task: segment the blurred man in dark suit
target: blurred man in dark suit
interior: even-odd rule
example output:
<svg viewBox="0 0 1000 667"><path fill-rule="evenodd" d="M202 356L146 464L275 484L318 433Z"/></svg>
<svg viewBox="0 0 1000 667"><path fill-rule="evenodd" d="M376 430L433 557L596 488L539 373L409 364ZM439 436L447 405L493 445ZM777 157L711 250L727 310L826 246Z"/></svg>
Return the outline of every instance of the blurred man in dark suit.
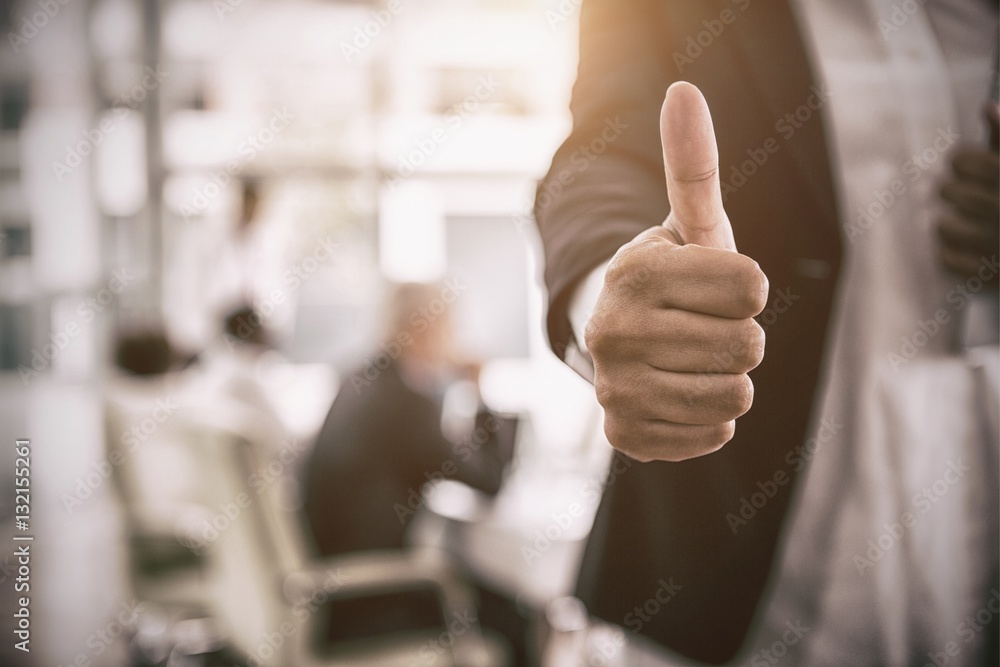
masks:
<svg viewBox="0 0 1000 667"><path fill-rule="evenodd" d="M497 447L498 418L482 408L470 433L481 435L468 443L450 441L442 431L442 402L445 390L457 380L478 380L476 365L456 359L447 309L434 316L427 306L440 298L440 289L430 285L407 284L400 287L393 301L389 343L383 348L399 350L397 359L383 354L380 362L347 378L324 424L306 470L306 506L320 552L324 555L356 550L403 547L405 531L425 484L436 479L456 479L491 495L499 491L504 467L512 454Z"/></svg>
<svg viewBox="0 0 1000 667"><path fill-rule="evenodd" d="M423 505L427 483L445 479L458 480L491 495L500 489L504 469L513 452L497 438L505 427L501 418L480 407L463 435L449 440L442 429L442 404L445 391L458 380L475 389L479 366L459 359L452 343L448 299L441 286L408 284L398 288L391 309L389 335L377 359L345 380L324 424L305 470L305 509L320 556L362 550L403 548L410 520ZM356 627L366 633L416 627L438 619L429 616L438 604L413 597L382 605L380 601L337 614L331 630L350 637Z"/></svg>

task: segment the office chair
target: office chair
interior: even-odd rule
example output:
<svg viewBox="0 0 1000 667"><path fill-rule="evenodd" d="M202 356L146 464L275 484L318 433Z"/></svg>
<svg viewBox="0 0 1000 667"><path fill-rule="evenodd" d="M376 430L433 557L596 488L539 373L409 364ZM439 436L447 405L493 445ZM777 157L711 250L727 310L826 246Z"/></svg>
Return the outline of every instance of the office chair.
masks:
<svg viewBox="0 0 1000 667"><path fill-rule="evenodd" d="M297 503L289 502L286 483L291 479L291 465L275 458L269 444L259 441L252 414L229 409L195 415L188 422L190 438L204 458L204 465L212 470L214 525L220 528L207 548L210 564L208 588L213 617L230 645L246 656L249 664L271 667L397 666L437 666L490 667L509 664L506 644L468 619L477 619L474 594L439 553L421 550L402 550L356 553L320 559L311 559L310 540ZM326 628L323 607L329 602L419 590L433 591L445 623L457 617L466 618L460 629L449 630L447 626L325 645L322 638Z"/></svg>
<svg viewBox="0 0 1000 667"><path fill-rule="evenodd" d="M105 407L105 419L107 462L111 468L111 481L116 492L125 533L129 585L137 598L164 607L199 607L202 602L202 578L205 563L201 553L193 548L194 536L184 535L184 524L178 518L202 512L206 501L198 469L192 465L193 457L186 452L184 435L176 422L165 421L149 434L140 431L141 441L130 431L147 417L147 410L152 403L138 396L129 401L109 401Z"/></svg>
<svg viewBox="0 0 1000 667"><path fill-rule="evenodd" d="M163 385L136 385L131 393L111 397L105 405L106 449L111 481L116 492L125 537L126 585L130 595L138 600L137 615L128 629L135 664L155 664L165 659L176 640L172 632L178 628L189 635L192 620L207 618L207 601L204 592L207 563L203 553L196 548L196 536L186 534L184 517L207 514L204 509L208 500L195 453L189 450L185 432L178 416L156 423L155 428L133 430L146 420L157 397L163 395Z"/></svg>

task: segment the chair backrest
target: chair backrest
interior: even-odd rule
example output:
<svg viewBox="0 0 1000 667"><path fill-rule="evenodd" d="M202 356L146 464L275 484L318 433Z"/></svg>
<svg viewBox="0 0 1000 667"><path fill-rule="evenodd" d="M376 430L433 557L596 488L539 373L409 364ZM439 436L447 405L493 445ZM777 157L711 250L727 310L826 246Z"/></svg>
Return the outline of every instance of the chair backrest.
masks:
<svg viewBox="0 0 1000 667"><path fill-rule="evenodd" d="M289 535L285 535L271 508L272 499L262 479L257 450L267 445L256 441L253 415L227 408L206 413L193 412L188 422L190 442L197 443L202 469L210 471L212 499L207 517L195 519L204 528L198 547L205 551L210 563L209 592L214 615L225 635L235 649L250 656L253 664L280 667L292 664L287 658L289 646L281 627L288 614L288 607L281 588L285 570L300 560Z"/></svg>
<svg viewBox="0 0 1000 667"><path fill-rule="evenodd" d="M204 486L187 441L183 418L171 404L165 385L161 385L162 392L157 392L154 387L143 387L144 391L130 394L122 392L110 395L105 402L105 448L113 482L130 526L136 520L166 517L184 505L204 503Z"/></svg>
<svg viewBox="0 0 1000 667"><path fill-rule="evenodd" d="M213 480L212 519L205 548L211 562L212 598L218 623L235 648L251 657L251 664L266 667L302 667L339 664L316 654L314 640L320 630L321 604L337 598L361 597L425 587L436 592L445 622L475 614L474 595L447 564L431 555L403 550L353 554L313 561L309 547L309 538L299 506L288 497L289 465L275 466L274 450L269 443L259 441L252 414L236 411L214 412L189 419L192 442L197 442L202 464ZM481 659L490 652L475 620L449 639L449 646L434 657L433 664L498 664ZM377 666L408 655L403 665L420 659L421 643L400 644L387 637L387 651L380 656L377 649L353 665Z"/></svg>

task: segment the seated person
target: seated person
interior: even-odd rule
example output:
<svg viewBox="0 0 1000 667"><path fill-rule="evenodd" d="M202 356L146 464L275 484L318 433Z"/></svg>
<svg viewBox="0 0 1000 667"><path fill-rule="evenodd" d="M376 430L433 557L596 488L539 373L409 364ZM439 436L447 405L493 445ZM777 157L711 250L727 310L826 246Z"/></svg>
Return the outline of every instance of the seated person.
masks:
<svg viewBox="0 0 1000 667"><path fill-rule="evenodd" d="M440 289L433 285L405 284L398 289L392 303L388 341L383 354L365 369L347 377L333 404L305 469L305 510L320 556L362 550L403 548L408 519L413 513L411 500L431 478L453 478L492 495L499 491L504 467L512 455L498 444L499 420L481 408L477 417L478 433L488 433L488 440L478 447L452 442L444 435L441 424L443 393L455 381L477 379L477 366L457 360L451 340L451 325L447 310L434 317L427 305L440 302ZM426 621L426 605L395 604L396 621L373 613L383 631ZM343 636L346 626L364 614L352 613L333 623ZM374 626L366 622L362 627L369 632Z"/></svg>
<svg viewBox="0 0 1000 667"><path fill-rule="evenodd" d="M133 569L147 575L160 574L169 569L194 565L198 562L197 556L178 540L174 531L175 513L196 494L197 477L178 442L176 427L179 420L177 416L190 385L185 373L176 371L178 356L161 326L152 326L122 333L116 342L113 354L115 367L107 382L104 399L107 460L112 464L113 481L123 513ZM140 590L142 581L133 581Z"/></svg>

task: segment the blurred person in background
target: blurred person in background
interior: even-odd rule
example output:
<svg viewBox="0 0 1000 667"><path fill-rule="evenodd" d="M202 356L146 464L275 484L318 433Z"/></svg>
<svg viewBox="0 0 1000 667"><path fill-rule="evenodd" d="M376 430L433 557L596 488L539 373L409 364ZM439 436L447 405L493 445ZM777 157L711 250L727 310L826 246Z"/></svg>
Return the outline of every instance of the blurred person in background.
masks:
<svg viewBox="0 0 1000 667"><path fill-rule="evenodd" d="M191 386L190 377L178 362L180 357L162 327L154 326L124 332L117 341L114 352L116 372L109 380L105 395L106 458L124 522L131 590L139 599L146 600L145 582L171 572L196 570L201 567L201 558L176 538L175 517L197 492L198 477L183 453L177 427Z"/></svg>
<svg viewBox="0 0 1000 667"><path fill-rule="evenodd" d="M205 509L210 487L218 483L211 467L212 456L202 457L198 451L206 443L191 438L192 409L215 413L237 409L238 415L265 433L261 440L278 440L283 432L254 386L254 357L267 348L266 336L241 326L253 312L243 309L226 318L226 332L237 342L227 342L233 359L221 359L222 352L197 355L195 363L179 354L161 326L143 328L123 334L117 342L114 355L117 372L111 379L106 393L107 467L115 485L124 526L128 589L136 613L125 629L131 665L195 664L207 666L245 664L241 655L229 646L214 620L206 584L214 575L206 554L203 528L211 514Z"/></svg>
<svg viewBox="0 0 1000 667"><path fill-rule="evenodd" d="M133 452L154 435L157 427L176 413L178 405L176 398L188 390L190 380L183 371L185 361L168 338L165 329L159 326L142 326L122 333L116 341L113 353L114 371L110 377L105 392L106 424L110 450Z"/></svg>
<svg viewBox="0 0 1000 667"><path fill-rule="evenodd" d="M1000 371L997 343L998 166L996 96L983 113L997 65L998 8L995 0L913 2L816 0L686 2L586 0L582 5L580 67L572 101L574 128L538 189L536 216L545 249L549 339L555 352L594 383L618 466L629 469L605 493L582 565L577 592L593 614L656 643L635 641L624 664L724 664L737 659L759 664L846 665L998 664L998 387Z"/></svg>
<svg viewBox="0 0 1000 667"><path fill-rule="evenodd" d="M206 399L236 410L247 419L252 420L263 441L269 443L276 451L290 434L273 399L266 380L270 370L285 360L274 348L272 338L263 318L250 306L240 306L223 317L223 332L197 356L198 364L191 370L196 374L195 387Z"/></svg>
<svg viewBox="0 0 1000 667"><path fill-rule="evenodd" d="M239 202L235 221L209 259L214 268L216 284L210 286L215 292L216 303L227 313L242 304L254 303L260 274L262 256L265 252L262 226L259 219L261 204L260 186L256 180L248 178L240 182Z"/></svg>
<svg viewBox="0 0 1000 667"><path fill-rule="evenodd" d="M444 393L456 383L464 383L476 393L479 365L460 358L454 342L445 286L413 283L398 286L391 301L387 336L379 354L365 368L347 376L331 408L304 470L304 508L320 556L356 551L404 548L411 517L423 505L425 483L443 479L457 480L492 496L498 492L512 451L500 442L501 418L490 413L481 403L463 436L449 438L442 427ZM415 594L387 601L369 599L335 611L331 619L331 638L439 625L436 601ZM484 437L468 439L475 432Z"/></svg>
<svg viewBox="0 0 1000 667"><path fill-rule="evenodd" d="M247 177L228 186L236 190L233 215L227 219L214 217L214 209L190 214L178 228L175 252L167 272L169 278L165 309L171 334L178 343L195 350L212 344L223 331L224 318L240 308L258 308L264 302L273 307L267 314L269 328L278 329L292 307L290 302L291 292L280 280L287 261L288 241L287 229L268 223L262 214L266 207L263 183L257 178ZM280 314L273 311L275 289L281 289L283 306Z"/></svg>

